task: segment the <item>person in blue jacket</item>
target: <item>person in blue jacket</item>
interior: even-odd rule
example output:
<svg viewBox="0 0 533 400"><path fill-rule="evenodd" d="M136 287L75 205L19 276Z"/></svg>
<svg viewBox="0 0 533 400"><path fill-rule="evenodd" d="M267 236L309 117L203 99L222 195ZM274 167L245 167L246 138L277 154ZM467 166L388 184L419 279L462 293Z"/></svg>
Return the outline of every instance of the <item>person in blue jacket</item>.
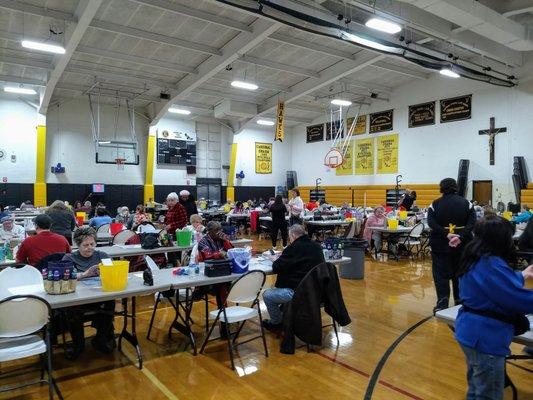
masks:
<svg viewBox="0 0 533 400"><path fill-rule="evenodd" d="M516 224L528 222L533 216L533 214L530 209L527 205L523 205L521 213L513 217L512 216L512 221L516 223Z"/></svg>
<svg viewBox="0 0 533 400"><path fill-rule="evenodd" d="M468 388L467 400L503 400L505 373L505 357L511 353L509 347L515 334L513 322L519 319L524 320L524 314L533 313L533 291L524 287L524 280L533 278L533 264L521 272L514 271L508 264L514 257L514 246L512 236L512 224L500 217L491 215L479 220L474 229L474 239L466 247L458 270L460 294L463 304L457 317L455 336L466 356Z"/></svg>

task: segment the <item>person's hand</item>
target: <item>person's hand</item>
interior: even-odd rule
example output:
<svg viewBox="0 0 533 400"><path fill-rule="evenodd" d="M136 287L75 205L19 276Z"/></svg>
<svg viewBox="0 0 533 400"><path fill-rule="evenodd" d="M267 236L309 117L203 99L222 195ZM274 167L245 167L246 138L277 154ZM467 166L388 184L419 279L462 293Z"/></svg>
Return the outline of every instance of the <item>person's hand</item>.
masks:
<svg viewBox="0 0 533 400"><path fill-rule="evenodd" d="M529 265L527 268L522 271L522 276L523 274L524 279L533 279L533 265Z"/></svg>
<svg viewBox="0 0 533 400"><path fill-rule="evenodd" d="M98 265L93 265L81 274L79 275L79 279L89 278L92 277L99 276L99 269Z"/></svg>
<svg viewBox="0 0 533 400"><path fill-rule="evenodd" d="M457 235L452 234L448 234L449 246L454 248L459 246L461 244L461 240L459 236Z"/></svg>
<svg viewBox="0 0 533 400"><path fill-rule="evenodd" d="M221 240L227 240L227 236L226 235L223 231L219 231L217 235Z"/></svg>

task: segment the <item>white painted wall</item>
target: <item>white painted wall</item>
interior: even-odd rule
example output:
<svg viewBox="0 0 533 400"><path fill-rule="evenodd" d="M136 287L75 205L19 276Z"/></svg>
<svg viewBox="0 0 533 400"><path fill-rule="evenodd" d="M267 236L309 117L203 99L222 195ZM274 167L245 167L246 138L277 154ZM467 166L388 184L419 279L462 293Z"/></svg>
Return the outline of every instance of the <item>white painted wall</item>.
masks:
<svg viewBox="0 0 533 400"><path fill-rule="evenodd" d="M285 141L282 143L278 142L273 142L274 136L273 127L269 129L254 128L252 129L245 129L240 133L234 136L233 142L238 144L235 172L238 173L242 170L245 175L245 179L235 179L235 186L285 186L286 182L286 171L290 170L291 162L291 142L288 138L290 135L290 131L287 132ZM255 174L255 142L273 143L273 157L272 174Z"/></svg>
<svg viewBox="0 0 533 400"><path fill-rule="evenodd" d="M17 95L2 95L0 98L0 148L6 152L6 158L0 161L0 183L3 177L7 177L9 183L34 183L36 174L36 138L37 114L36 109L24 102L17 99ZM11 161L11 155L16 155L16 162Z"/></svg>
<svg viewBox="0 0 533 400"><path fill-rule="evenodd" d="M515 199L511 178L513 156L525 156L529 171L533 171L533 91L532 87L502 88L463 79L449 79L436 74L428 80L409 83L392 93L389 102L377 101L369 108L363 109L362 114L394 108L394 131L370 135L359 135L355 139L399 133L399 174L403 174L403 181L410 183L437 183L444 177L457 177L459 159L470 159L468 196L472 195L471 180L493 180L494 201L498 201L498 191L505 202ZM306 144L305 125L299 125L292 136L291 168L297 171L299 185L313 185L316 178L321 177L324 185L371 184L393 184L395 174L336 176L335 170L329 170L321 164L332 141ZM473 93L472 119L441 124L438 100ZM416 128L407 128L408 106L437 99L436 108L436 125ZM496 118L496 127L507 127L507 132L496 136L495 166L489 166L488 137L478 135L479 130L488 128L491 115ZM377 165L377 150L375 146L375 163Z"/></svg>

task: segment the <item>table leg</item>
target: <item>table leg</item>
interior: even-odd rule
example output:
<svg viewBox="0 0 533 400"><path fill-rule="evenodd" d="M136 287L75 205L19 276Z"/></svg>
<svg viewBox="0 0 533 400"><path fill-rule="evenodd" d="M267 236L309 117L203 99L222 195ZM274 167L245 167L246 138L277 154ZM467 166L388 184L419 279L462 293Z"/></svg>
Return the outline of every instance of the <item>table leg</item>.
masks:
<svg viewBox="0 0 533 400"><path fill-rule="evenodd" d="M142 352L137 338L136 331L136 298L132 296L131 303L131 314L128 314L128 298L122 299L123 311L122 313L123 317L123 328L119 336L118 349L121 350L122 348L122 339L124 339L130 343L131 345L135 347L139 364L137 368L142 369L142 365L143 361ZM128 318L130 318L132 327L130 333L128 330Z"/></svg>
<svg viewBox="0 0 533 400"><path fill-rule="evenodd" d="M187 337L193 349L193 355L197 355L197 346L196 341L194 335L190 326L190 316L192 309L193 303L192 296L189 289L186 289L185 301L184 302L185 316L182 316L179 310L181 301L179 297L179 291L177 288L176 293L176 300L175 317L169 329L169 337L173 328Z"/></svg>

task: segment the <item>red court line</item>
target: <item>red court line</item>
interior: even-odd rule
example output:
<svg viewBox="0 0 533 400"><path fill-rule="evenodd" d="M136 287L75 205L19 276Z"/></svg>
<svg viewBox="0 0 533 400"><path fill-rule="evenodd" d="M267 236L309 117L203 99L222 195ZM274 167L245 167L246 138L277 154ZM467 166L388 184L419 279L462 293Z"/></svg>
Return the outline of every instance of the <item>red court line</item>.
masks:
<svg viewBox="0 0 533 400"><path fill-rule="evenodd" d="M337 360L336 357L332 357L327 355L320 352L316 352L314 353L328 360L340 365L349 370L367 378L371 378L369 374L341 361ZM383 380L379 380L379 383L387 387L392 390L404 395L412 399L417 400L423 400L423 398L417 396L407 391L387 382Z"/></svg>

